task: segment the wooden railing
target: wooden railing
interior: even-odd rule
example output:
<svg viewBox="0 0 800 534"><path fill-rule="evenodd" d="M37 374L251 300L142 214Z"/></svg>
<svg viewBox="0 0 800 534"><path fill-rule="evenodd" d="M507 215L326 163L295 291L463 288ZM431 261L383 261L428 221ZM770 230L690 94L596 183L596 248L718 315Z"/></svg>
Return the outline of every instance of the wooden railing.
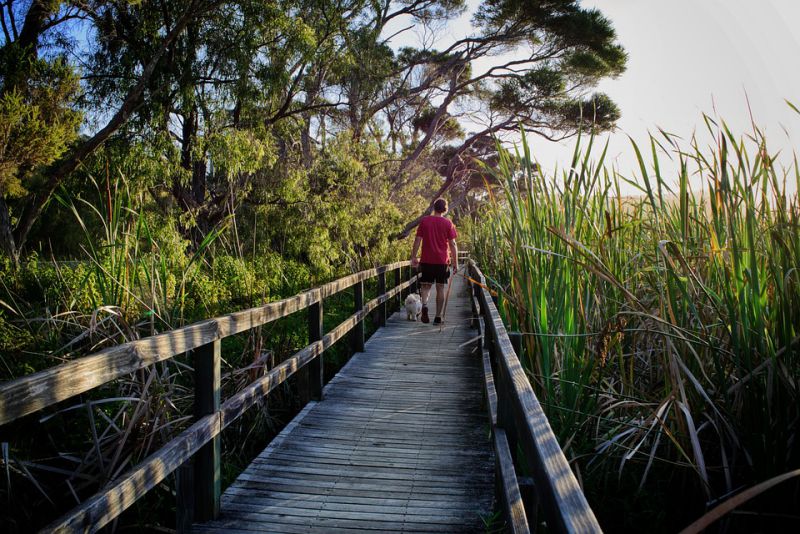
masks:
<svg viewBox="0 0 800 534"><path fill-rule="evenodd" d="M161 334L109 348L94 354L0 385L0 422L1 426L146 367L188 352L193 355L195 378L195 419L193 424L131 470L116 479L98 493L45 528L47 532L94 532L110 522L173 472L178 471L178 529L184 531L194 520L203 521L218 515L221 490L220 467L220 433L254 404L304 367L308 370L307 393L311 399L321 399L323 387L323 352L351 330L353 349L360 352L364 346L364 318L371 312L376 311L378 327L385 324L387 302L413 284L418 277L406 269L407 277L401 275L410 262L399 262L351 275L287 299L197 323ZM302 310L308 310L309 344L234 395L220 402L221 339L264 325ZM323 322L323 300L354 285L354 313L325 335ZM364 304L364 281L377 277L378 297ZM386 291L386 274L394 271L394 287Z"/></svg>
<svg viewBox="0 0 800 534"><path fill-rule="evenodd" d="M525 533L536 529L538 508L542 509L549 531L571 533L601 532L600 527L564 455L526 375L489 291L485 277L475 263L471 260L467 262L469 275L476 283L472 283L473 293L472 303L476 326L480 333L479 348L482 354L485 377L485 393L493 431L496 459L498 496L503 505L510 532ZM532 472L530 477L522 477L517 474L519 462L515 457L518 450L522 452Z"/></svg>

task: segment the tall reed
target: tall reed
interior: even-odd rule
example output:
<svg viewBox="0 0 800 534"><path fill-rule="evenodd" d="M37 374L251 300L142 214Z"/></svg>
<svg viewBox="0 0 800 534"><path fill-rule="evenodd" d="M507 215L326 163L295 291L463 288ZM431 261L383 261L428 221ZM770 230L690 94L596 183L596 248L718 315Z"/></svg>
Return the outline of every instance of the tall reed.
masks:
<svg viewBox="0 0 800 534"><path fill-rule="evenodd" d="M595 138L578 140L570 168L548 176L535 164L525 138L516 153L503 152L494 173L501 186L490 191L483 223L476 226L472 249L500 289L500 308L511 329L525 332L524 362L535 390L578 473L587 480L587 490L608 525L620 526L603 503L617 497L607 493L608 485L620 488L623 480L635 479L631 495L649 492L658 499L664 484L690 502L670 517L671 528L682 525L728 494L800 466L800 346L800 202L786 191L789 180L800 185L800 171L796 159L786 168L779 167L759 129L740 140L722 123L705 119L718 144L706 153L693 139L688 148L672 135L650 136L648 159L633 139L631 148L640 165L638 180L629 180L604 163L605 150L596 162L590 158ZM665 177L662 172L665 155L678 164L677 176ZM622 194L633 185L637 195ZM664 503L651 502L654 510Z"/></svg>

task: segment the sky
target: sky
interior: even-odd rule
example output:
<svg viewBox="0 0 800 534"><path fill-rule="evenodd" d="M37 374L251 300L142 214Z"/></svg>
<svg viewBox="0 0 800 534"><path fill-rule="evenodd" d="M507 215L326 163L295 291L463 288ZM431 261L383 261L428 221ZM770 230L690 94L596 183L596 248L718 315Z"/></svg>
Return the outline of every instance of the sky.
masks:
<svg viewBox="0 0 800 534"><path fill-rule="evenodd" d="M598 8L614 25L620 42L629 54L627 70L620 78L602 81L598 89L608 94L620 107L622 115L617 131L609 136L609 157L623 175L631 176L638 167L626 133L643 145L648 142L647 134L662 129L688 140L696 130L699 138L707 145L712 139L704 134L703 113L723 118L737 136L751 131L750 109L756 123L766 133L771 152L780 150L789 158L800 140L800 116L791 110L784 100L792 101L800 108L800 0L587 0L583 0L582 6ZM557 144L535 137L532 141L534 156L545 169L562 168L569 161L573 141ZM447 29L451 38L470 32L469 18L480 0L469 0L468 12Z"/></svg>
<svg viewBox="0 0 800 534"><path fill-rule="evenodd" d="M653 0L591 0L582 3L601 10L614 24L620 41L630 54L627 71L618 79L603 81L599 88L611 96L621 108L620 133L611 136L610 154L624 173L635 166L623 132L638 140L658 127L688 139L694 131L705 130L702 113L722 117L736 135L751 131L750 109L756 123L766 134L772 153L780 149L789 157L800 141L800 116L791 110L784 100L791 101L800 107L800 0L672 0L668 2ZM559 150L545 145L541 147L543 161L558 158Z"/></svg>

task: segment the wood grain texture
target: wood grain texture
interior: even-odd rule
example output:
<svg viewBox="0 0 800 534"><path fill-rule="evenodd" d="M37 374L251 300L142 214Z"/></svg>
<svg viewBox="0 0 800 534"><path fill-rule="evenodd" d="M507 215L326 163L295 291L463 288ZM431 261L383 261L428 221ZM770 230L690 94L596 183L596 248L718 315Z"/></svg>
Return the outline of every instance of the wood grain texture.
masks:
<svg viewBox="0 0 800 534"><path fill-rule="evenodd" d="M399 286L366 304L361 312L353 315L344 321L321 339L307 346L274 368L268 373L222 403L218 411L198 418L194 424L174 438L157 452L113 482L107 487L45 528L44 532L95 532L110 522L194 455L205 445L214 441L222 430L239 417L255 403L319 355L348 332L370 311L402 290L404 286ZM219 340L211 343L215 352L219 350Z"/></svg>
<svg viewBox="0 0 800 534"><path fill-rule="evenodd" d="M502 390L505 398L508 402L506 406L500 406L502 400L498 398L498 427L504 424L513 425L519 443L532 467L538 497L549 529L557 532L580 533L591 533L602 532L599 524L585 497L581 488L565 457L515 352L505 327L487 288L479 288L478 297L488 340L492 339L491 348L496 352L498 372L495 376L495 384L498 391ZM469 265L473 278L485 285L485 278L473 261ZM504 421L504 415L510 416L508 421ZM504 409L511 413L502 414Z"/></svg>
<svg viewBox="0 0 800 534"><path fill-rule="evenodd" d="M221 339L265 324L304 309L359 282L410 264L406 261L359 272L289 298L254 308L203 321L161 334L115 346L85 357L33 374L0 384L0 426L148 366ZM379 301L379 305L398 293L398 289Z"/></svg>
<svg viewBox="0 0 800 534"><path fill-rule="evenodd" d="M494 455L489 433L490 424L480 400L484 385L481 354L474 351L475 331L469 329L472 311L461 281L451 296L447 323L440 334L436 325L407 321L404 315L396 312L372 337L324 389L324 400L306 408L223 494L220 519L194 527L197 532L485 532L483 518L491 513L494 478ZM366 304L361 313L369 313L381 299Z"/></svg>
<svg viewBox="0 0 800 534"><path fill-rule="evenodd" d="M495 429L494 437L498 477L497 482L501 493L507 519L507 531L512 534L528 534L530 531L511 454L505 432L501 429Z"/></svg>

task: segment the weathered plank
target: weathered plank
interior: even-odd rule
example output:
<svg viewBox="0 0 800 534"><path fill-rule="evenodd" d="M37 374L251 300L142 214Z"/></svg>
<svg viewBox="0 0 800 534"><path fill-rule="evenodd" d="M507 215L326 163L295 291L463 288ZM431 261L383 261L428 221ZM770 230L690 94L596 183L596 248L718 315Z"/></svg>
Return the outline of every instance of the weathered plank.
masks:
<svg viewBox="0 0 800 534"><path fill-rule="evenodd" d="M507 531L513 534L526 534L530 532L525 510L519 488L512 458L505 432L501 429L495 429L494 436L498 477L497 481L508 522Z"/></svg>
<svg viewBox="0 0 800 534"><path fill-rule="evenodd" d="M509 400L508 407L498 404L498 424L502 425L508 415L527 459L532 465L538 496L546 517L549 528L559 532L601 532L598 522L586 499L550 426L549 422L536 397L509 338L507 331L486 287L482 287L477 291L488 336L496 353L499 377L495 377L498 389L503 389ZM474 263L470 261L472 276L485 285L485 278ZM502 414L504 409L510 410L512 414ZM507 381L499 382L505 377Z"/></svg>
<svg viewBox="0 0 800 534"><path fill-rule="evenodd" d="M353 315L319 340L306 347L273 369L267 374L224 402L215 413L199 418L193 425L170 441L156 453L122 476L113 484L63 516L44 529L46 531L68 532L85 531L94 532L107 524L168 476L204 446L214 440L222 430L240 416L260 398L267 394L341 338L367 313L402 290L401 285L368 303L361 312ZM219 350L218 340L212 340L212 357ZM214 381L215 377L211 375L210 380Z"/></svg>
<svg viewBox="0 0 800 534"><path fill-rule="evenodd" d="M471 313L461 282L452 295L447 324L440 335L433 325L406 321L404 316L396 313L365 345L363 353L356 354L325 388L325 399L304 412L246 469L223 495L221 520L197 526L201 532L255 531L294 532L447 532L484 531L482 515L489 516L494 484L494 457L487 416L480 402L483 379L481 356L473 354L469 329Z"/></svg>
<svg viewBox="0 0 800 534"><path fill-rule="evenodd" d="M0 426L158 362L163 361L221 339L265 324L304 309L359 282L398 268L409 265L409 261L396 263L357 273L283 300L196 323L161 334L115 346L85 357L21 378L0 384ZM410 280L406 285L391 289L384 297L376 299L370 310L399 294L403 288L412 285Z"/></svg>

